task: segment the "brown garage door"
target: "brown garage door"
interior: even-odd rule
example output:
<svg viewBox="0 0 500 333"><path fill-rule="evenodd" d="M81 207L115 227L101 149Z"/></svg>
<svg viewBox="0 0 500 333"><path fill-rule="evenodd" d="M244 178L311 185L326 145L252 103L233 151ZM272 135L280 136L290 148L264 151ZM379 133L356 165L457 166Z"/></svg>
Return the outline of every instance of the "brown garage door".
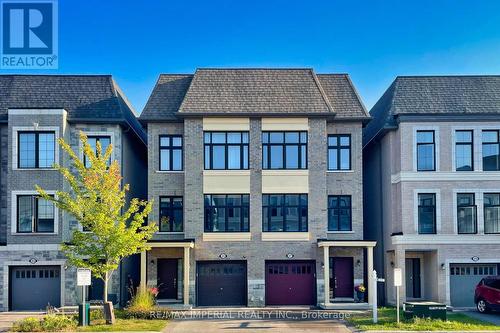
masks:
<svg viewBox="0 0 500 333"><path fill-rule="evenodd" d="M315 265L314 261L268 261L266 264L266 305L312 305L316 304L315 271Z"/></svg>
<svg viewBox="0 0 500 333"><path fill-rule="evenodd" d="M213 261L197 262L197 304L200 306L245 306L247 303L247 285L246 262L242 261L225 261L221 262Z"/></svg>

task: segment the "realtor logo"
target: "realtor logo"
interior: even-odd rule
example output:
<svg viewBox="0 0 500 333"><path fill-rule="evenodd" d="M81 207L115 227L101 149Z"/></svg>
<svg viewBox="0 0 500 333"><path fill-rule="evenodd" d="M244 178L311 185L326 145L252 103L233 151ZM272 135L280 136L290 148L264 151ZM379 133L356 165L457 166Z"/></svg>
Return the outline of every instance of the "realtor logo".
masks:
<svg viewBox="0 0 500 333"><path fill-rule="evenodd" d="M0 67L3 69L56 69L58 66L58 39L57 0L0 0L1 34L1 58Z"/></svg>

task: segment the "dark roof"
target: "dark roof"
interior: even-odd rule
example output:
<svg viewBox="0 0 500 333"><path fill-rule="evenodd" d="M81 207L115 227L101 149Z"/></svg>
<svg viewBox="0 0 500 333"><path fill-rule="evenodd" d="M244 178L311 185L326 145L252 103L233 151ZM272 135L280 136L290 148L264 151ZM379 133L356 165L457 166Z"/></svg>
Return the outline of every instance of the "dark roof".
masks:
<svg viewBox="0 0 500 333"><path fill-rule="evenodd" d="M366 144L385 128L395 127L397 116L408 115L414 116L425 115L439 116L444 115L455 115L459 116L468 115L500 115L500 76L399 76L395 80L369 112L373 119L366 127L364 131L364 143Z"/></svg>
<svg viewBox="0 0 500 333"><path fill-rule="evenodd" d="M161 75L140 118L144 121L154 120L158 121L173 120L183 116L204 115L270 115L277 114L300 115L309 114L337 116L343 118L368 118L368 114L364 108L348 76L344 74L334 74L316 75L312 69L252 69L198 69L194 75Z"/></svg>
<svg viewBox="0 0 500 333"><path fill-rule="evenodd" d="M136 118L135 112L118 86L110 75L0 75L0 120L7 120L8 109L17 109L30 108L34 109L61 108L68 111L68 121L111 122L123 122L131 126L144 143L146 139L143 130Z"/></svg>

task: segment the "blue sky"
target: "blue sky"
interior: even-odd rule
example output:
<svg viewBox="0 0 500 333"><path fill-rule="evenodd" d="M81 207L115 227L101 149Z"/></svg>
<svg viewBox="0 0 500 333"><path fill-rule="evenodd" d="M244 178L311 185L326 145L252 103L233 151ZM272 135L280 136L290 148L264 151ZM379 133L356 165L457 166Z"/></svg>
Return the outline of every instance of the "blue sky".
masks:
<svg viewBox="0 0 500 333"><path fill-rule="evenodd" d="M39 73L112 74L137 110L141 111L160 73L191 73L198 67L312 67L319 73L349 73L369 109L397 75L462 74L500 74L500 1L430 0L400 1L295 1L291 0L217 1L89 0L83 1L59 0L59 70L32 72Z"/></svg>

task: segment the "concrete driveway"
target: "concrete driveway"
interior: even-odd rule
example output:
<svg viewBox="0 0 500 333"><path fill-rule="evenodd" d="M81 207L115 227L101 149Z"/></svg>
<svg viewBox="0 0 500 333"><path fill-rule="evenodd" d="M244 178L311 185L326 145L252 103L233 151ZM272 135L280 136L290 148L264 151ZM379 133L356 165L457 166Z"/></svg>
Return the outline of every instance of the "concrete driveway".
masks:
<svg viewBox="0 0 500 333"><path fill-rule="evenodd" d="M482 314L475 310L469 310L467 311L463 311L462 313L467 315L473 318L477 319L497 325L500 327L500 312Z"/></svg>

